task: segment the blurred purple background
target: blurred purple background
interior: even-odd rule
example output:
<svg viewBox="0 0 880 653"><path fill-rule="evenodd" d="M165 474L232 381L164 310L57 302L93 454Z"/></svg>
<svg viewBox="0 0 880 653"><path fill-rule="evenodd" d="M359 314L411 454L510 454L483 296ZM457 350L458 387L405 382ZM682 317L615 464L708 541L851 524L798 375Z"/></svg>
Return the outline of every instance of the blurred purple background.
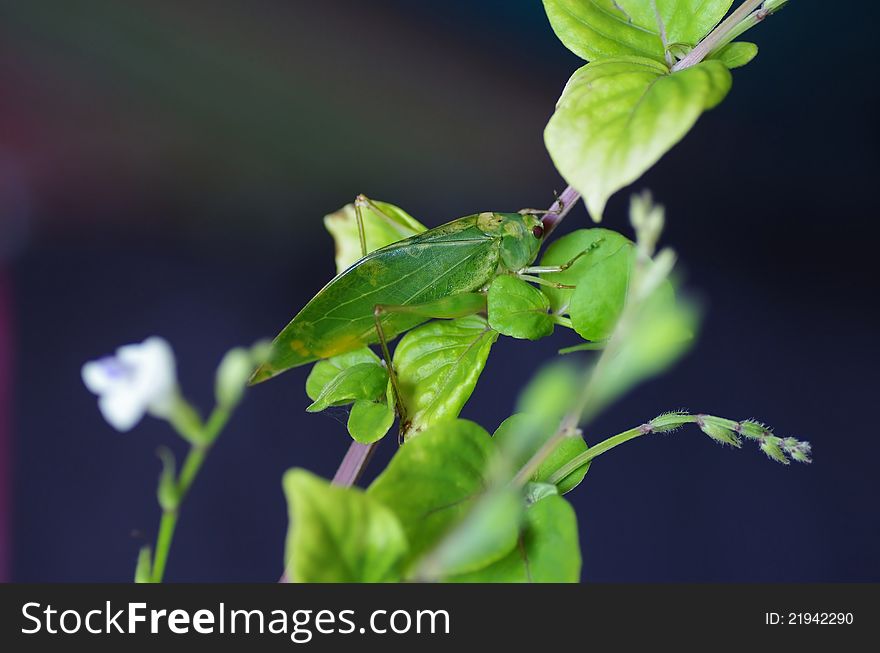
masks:
<svg viewBox="0 0 880 653"><path fill-rule="evenodd" d="M0 0L0 579L24 581L128 581L139 545L153 540L159 514L154 495L158 445L173 442L167 427L149 419L129 435L117 435L103 421L78 376L82 362L157 333L177 350L184 391L205 410L210 407L213 369L226 349L273 335L333 273L332 243L320 219L360 193L399 204L431 227L466 213L547 205L563 186L543 148L542 131L564 82L580 62L556 41L537 0L427 3L392 1L34 1ZM633 188L651 187L669 211L665 241L679 252L688 288L703 299L708 313L697 347L671 374L642 387L603 415L586 435L594 442L677 406L737 418L756 417L815 444L814 466L783 468L764 459L754 447L723 451L695 430L639 441L600 459L572 498L581 521L585 581L880 581L877 442L871 411L877 395L876 272L877 87L869 50L872 21L800 1L750 34L762 46L758 60L736 74L731 96ZM279 574L287 518L279 479L286 468L300 465L329 478L348 445L343 415L306 415L302 368L253 390L221 439L185 505L168 569L168 580L273 581ZM538 366L570 339L563 334L539 343L500 342L465 416L493 429L513 408L517 392ZM625 230L626 191L613 199L605 216L609 227ZM374 476L395 449L389 438L369 469ZM566 220L563 231L590 225L581 207Z"/></svg>

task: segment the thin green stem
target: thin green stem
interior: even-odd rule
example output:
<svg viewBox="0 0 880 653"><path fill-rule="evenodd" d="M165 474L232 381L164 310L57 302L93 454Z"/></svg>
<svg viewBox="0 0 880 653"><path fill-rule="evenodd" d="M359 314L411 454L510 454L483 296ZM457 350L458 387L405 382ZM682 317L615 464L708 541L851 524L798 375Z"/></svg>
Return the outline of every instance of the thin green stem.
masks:
<svg viewBox="0 0 880 653"><path fill-rule="evenodd" d="M179 510L202 466L213 443L226 425L231 415L229 407L217 407L202 428L198 438L198 444L192 445L182 466L176 481L176 505L163 511L156 542L150 579L151 583L162 583L171 546L178 521Z"/></svg>
<svg viewBox="0 0 880 653"><path fill-rule="evenodd" d="M600 455L626 442L651 432L643 426L633 428L605 440L572 459L553 473L546 482L550 484L557 484L573 472Z"/></svg>
<svg viewBox="0 0 880 653"><path fill-rule="evenodd" d="M764 0L746 0L723 21L708 35L687 55L671 68L674 72L696 65L705 59L731 32L736 30L741 22L746 19L763 4Z"/></svg>
<svg viewBox="0 0 880 653"><path fill-rule="evenodd" d="M152 583L161 583L163 578L170 548L173 538L178 518L178 514L176 510L163 512L158 533L152 570L150 578Z"/></svg>

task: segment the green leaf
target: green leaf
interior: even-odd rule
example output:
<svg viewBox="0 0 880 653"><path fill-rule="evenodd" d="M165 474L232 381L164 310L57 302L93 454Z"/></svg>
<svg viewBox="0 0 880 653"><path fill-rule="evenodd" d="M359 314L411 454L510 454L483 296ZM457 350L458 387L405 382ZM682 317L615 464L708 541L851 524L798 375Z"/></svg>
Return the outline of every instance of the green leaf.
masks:
<svg viewBox="0 0 880 653"><path fill-rule="evenodd" d="M606 405L639 383L662 372L682 356L692 343L697 324L697 313L694 307L684 302L677 302L672 285L668 282L660 285L645 302L634 318L626 338L616 356L609 360L603 375L604 382L597 389L597 403L599 407Z"/></svg>
<svg viewBox="0 0 880 653"><path fill-rule="evenodd" d="M401 399L408 423L404 427L404 437L409 437L439 422L457 417L470 396L483 370L491 348L499 334L491 329L486 320L477 315L458 319L430 322L407 333L400 341L394 353L393 360L401 391Z"/></svg>
<svg viewBox="0 0 880 653"><path fill-rule="evenodd" d="M569 81L545 130L545 143L555 165L566 181L581 193L593 218L600 221L607 200L614 193L637 179L689 131L703 112L719 103L729 90L731 79L728 69L720 61L708 61L669 75L662 64L643 58L618 58L599 61L580 68Z"/></svg>
<svg viewBox="0 0 880 653"><path fill-rule="evenodd" d="M728 69L733 69L745 66L752 61L758 53L758 46L750 42L734 42L725 46L716 52L710 55L709 59L721 61Z"/></svg>
<svg viewBox="0 0 880 653"><path fill-rule="evenodd" d="M319 361L314 364L306 382L306 393L314 402L320 396L325 387L329 384L344 370L359 364L370 363L382 368L382 361L367 347L338 355L328 359Z"/></svg>
<svg viewBox="0 0 880 653"><path fill-rule="evenodd" d="M405 443L394 456L388 466L369 488L367 494L381 502L394 512L402 525L410 545L410 559L417 559L437 545L441 538L457 523L466 516L488 483L487 468L496 451L493 441L486 431L476 424L465 420L450 420L433 426Z"/></svg>
<svg viewBox="0 0 880 653"><path fill-rule="evenodd" d="M559 266L567 263L583 252L588 252L578 258L570 268L558 273L550 273L542 275L546 280L556 283L576 286L579 280L589 268L614 254L623 246L632 244L630 240L617 232L601 228L579 229L556 240L548 247L541 261L541 266ZM543 292L549 298L552 310L556 312L561 311L567 314L573 290L548 287L543 287Z"/></svg>
<svg viewBox="0 0 880 653"><path fill-rule="evenodd" d="M572 295L569 311L575 331L586 340L598 341L607 339L613 332L626 301L630 277L636 254L635 246L625 244L616 252L586 270L577 282L577 286Z"/></svg>
<svg viewBox="0 0 880 653"><path fill-rule="evenodd" d="M361 363L343 370L324 386L316 399L306 410L310 412L318 412L334 405L341 405L361 399L366 400L374 400L384 395L388 382L387 369L372 363Z"/></svg>
<svg viewBox="0 0 880 653"><path fill-rule="evenodd" d="M150 546L145 545L141 547L137 560L134 582L140 584L152 582L152 555Z"/></svg>
<svg viewBox="0 0 880 653"><path fill-rule="evenodd" d="M542 367L525 388L518 399L517 408L518 412L530 414L544 420L557 421L570 409L578 393L583 377L572 364L566 361L555 361Z"/></svg>
<svg viewBox="0 0 880 653"><path fill-rule="evenodd" d="M509 488L488 493L481 498L462 521L419 566L417 577L429 579L441 579L445 577L479 570L501 559L516 546L519 534L523 503L518 492Z"/></svg>
<svg viewBox="0 0 880 653"><path fill-rule="evenodd" d="M391 384L389 382L384 401L356 400L349 416L347 427L350 434L354 440L362 444L370 444L379 440L391 429L395 416L395 411Z"/></svg>
<svg viewBox="0 0 880 653"><path fill-rule="evenodd" d="M487 299L489 324L495 331L514 338L536 340L551 335L554 329L553 317L548 313L550 306L548 298L539 290L521 279L508 275L502 275L495 278L489 288Z"/></svg>
<svg viewBox="0 0 880 653"><path fill-rule="evenodd" d="M648 57L665 64L665 52L660 24L667 44L696 44L719 22L732 4L732 0L656 0L656 14L651 0L544 0L544 7L554 31L566 47L587 61L610 57L627 56Z"/></svg>
<svg viewBox="0 0 880 653"><path fill-rule="evenodd" d="M543 420L532 415L524 413L517 413L506 419L494 433L493 438L501 451L509 456L515 471L525 465L554 432L558 426L558 421ZM587 445L581 435L564 438L539 466L529 480L535 483L547 483L556 471L587 450ZM559 493L564 494L570 491L582 482L590 466L589 461L565 477L556 486Z"/></svg>
<svg viewBox="0 0 880 653"><path fill-rule="evenodd" d="M387 245L426 230L424 226L400 208L384 202L373 201L372 205L366 204L362 209L367 253ZM335 240L337 274L342 272L362 257L362 252L354 204L348 204L336 212L324 217L324 226Z"/></svg>
<svg viewBox="0 0 880 653"><path fill-rule="evenodd" d="M286 546L286 569L288 577L292 582L394 582L400 579L401 566L407 551L407 542L402 528L393 512L359 489L338 487L302 469L293 469L284 474L283 485L288 504L290 521Z"/></svg>
<svg viewBox="0 0 880 653"><path fill-rule="evenodd" d="M505 557L490 565L471 573L450 577L447 581L476 583L523 582L548 583L555 582L578 582L580 578L581 559L576 514L566 499L551 495L539 500L528 508L525 514L524 525L517 545Z"/></svg>
<svg viewBox="0 0 880 653"><path fill-rule="evenodd" d="M249 379L256 368L267 360L270 351L271 343L266 341L257 343L250 348L235 348L226 353L215 374L215 396L218 406L226 408L232 408L239 403L248 384Z"/></svg>

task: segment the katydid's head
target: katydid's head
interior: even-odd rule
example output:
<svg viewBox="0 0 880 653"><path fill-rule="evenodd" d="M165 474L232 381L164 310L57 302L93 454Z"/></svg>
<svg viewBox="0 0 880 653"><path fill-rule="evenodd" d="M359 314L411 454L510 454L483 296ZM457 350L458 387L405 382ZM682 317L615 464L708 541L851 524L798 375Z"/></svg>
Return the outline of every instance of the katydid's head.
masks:
<svg viewBox="0 0 880 653"><path fill-rule="evenodd" d="M544 237L544 228L541 221L536 216L517 213L484 213L479 215L479 226L485 233L501 236L501 261L505 268L512 271L516 271L533 263L537 256Z"/></svg>

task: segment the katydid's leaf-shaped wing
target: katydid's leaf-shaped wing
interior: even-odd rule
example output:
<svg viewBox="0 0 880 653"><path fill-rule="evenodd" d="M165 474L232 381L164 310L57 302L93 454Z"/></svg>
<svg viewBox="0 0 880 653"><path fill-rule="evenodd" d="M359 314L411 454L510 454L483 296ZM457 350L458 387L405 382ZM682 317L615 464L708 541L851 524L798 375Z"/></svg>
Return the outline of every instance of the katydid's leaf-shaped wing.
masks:
<svg viewBox="0 0 880 653"><path fill-rule="evenodd" d="M404 437L410 437L439 422L457 417L472 393L498 334L478 315L458 319L430 322L407 333L398 344L392 358L399 382L407 422Z"/></svg>
<svg viewBox="0 0 880 653"><path fill-rule="evenodd" d="M601 228L579 229L556 240L548 247L541 260L541 266L558 266L566 263L582 252L586 252L568 269L558 273L551 273L542 275L546 280L565 285L575 286L588 269L614 254L623 246L632 244L630 240L617 232ZM553 311L568 314L573 289L546 286L541 289L549 299Z"/></svg>
<svg viewBox="0 0 880 653"><path fill-rule="evenodd" d="M536 340L551 335L554 329L553 317L549 313L550 303L546 296L538 289L522 280L509 275L502 275L495 278L490 286L487 294L488 320L490 326L499 333L514 338Z"/></svg>
<svg viewBox="0 0 880 653"><path fill-rule="evenodd" d="M394 242L425 231L426 227L400 208L388 203L377 201L364 202L361 211L363 220L367 252L371 252ZM362 257L362 251L354 204L348 204L338 211L324 217L324 226L334 239L336 251L335 255L337 274L342 272Z"/></svg>
<svg viewBox="0 0 880 653"><path fill-rule="evenodd" d="M614 193L637 179L690 130L702 113L718 104L728 92L731 82L729 70L721 61L707 61L687 69L670 74L664 65L651 59L631 57L601 60L580 68L570 79L545 130L545 143L556 167L569 184L581 193L594 220L600 221L607 200Z"/></svg>
<svg viewBox="0 0 880 653"><path fill-rule="evenodd" d="M544 7L554 31L563 44L577 55L588 61L611 57L632 56L651 58L661 63L667 62L664 44L682 43L693 46L718 24L731 5L733 0L656 0L656 4L650 0L544 0Z"/></svg>
<svg viewBox="0 0 880 653"><path fill-rule="evenodd" d="M293 469L285 474L283 484L288 503L290 522L286 544L286 573L291 582L394 582L400 580L401 567L407 553L407 542L402 527L392 511L359 489L338 487L302 469Z"/></svg>
<svg viewBox="0 0 880 653"><path fill-rule="evenodd" d="M730 43L711 55L710 59L716 59L720 61L729 69L733 69L745 66L752 61L758 53L758 46L754 43L742 41Z"/></svg>
<svg viewBox="0 0 880 653"><path fill-rule="evenodd" d="M447 578L451 582L491 583L512 582L531 583L576 582L580 580L581 559L576 515L570 504L563 498L551 495L540 499L526 510L522 529L516 546L504 557L490 565L476 571Z"/></svg>
<svg viewBox="0 0 880 653"><path fill-rule="evenodd" d="M475 423L464 420L452 420L437 424L409 440L399 449L387 467L368 489L367 494L391 509L402 524L410 545L410 559L415 561L439 544L442 537L467 515L488 484L487 469L496 451L493 441L487 432ZM503 550L498 557L507 553Z"/></svg>

